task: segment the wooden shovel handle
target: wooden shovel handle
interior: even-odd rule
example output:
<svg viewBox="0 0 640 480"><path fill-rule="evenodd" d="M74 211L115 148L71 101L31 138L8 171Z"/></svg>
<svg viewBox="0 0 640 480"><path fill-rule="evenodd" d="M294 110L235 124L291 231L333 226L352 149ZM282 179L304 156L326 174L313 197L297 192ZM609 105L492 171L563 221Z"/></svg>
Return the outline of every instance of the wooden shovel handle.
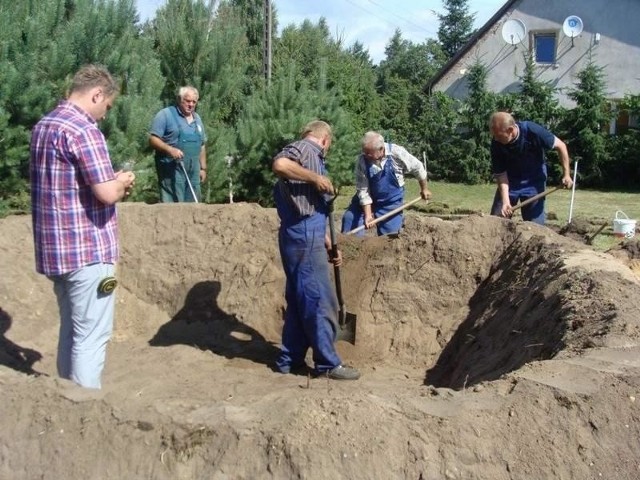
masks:
<svg viewBox="0 0 640 480"><path fill-rule="evenodd" d="M418 197L389 212L375 219L371 223L372 226L382 221L399 213L408 207L416 203L422 199L422 197ZM356 233L366 228L365 224L358 227L346 233L348 235Z"/></svg>
<svg viewBox="0 0 640 480"><path fill-rule="evenodd" d="M512 208L512 211L516 212L515 211L536 201L554 192L563 188L563 186L557 186L550 189L540 193L520 203Z"/></svg>

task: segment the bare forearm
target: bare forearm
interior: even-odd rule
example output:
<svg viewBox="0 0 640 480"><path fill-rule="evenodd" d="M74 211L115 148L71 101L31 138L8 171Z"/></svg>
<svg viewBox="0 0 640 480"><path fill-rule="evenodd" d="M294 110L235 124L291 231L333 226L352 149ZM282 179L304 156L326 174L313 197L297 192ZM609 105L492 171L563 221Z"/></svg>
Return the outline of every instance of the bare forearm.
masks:
<svg viewBox="0 0 640 480"><path fill-rule="evenodd" d="M168 155L171 155L171 151L174 147L171 146L165 142L160 138L152 134L149 138L149 143L151 147L155 150Z"/></svg>
<svg viewBox="0 0 640 480"><path fill-rule="evenodd" d="M553 148L559 153L560 160L563 171L563 175L570 175L570 159L567 147L565 143L556 137Z"/></svg>
<svg viewBox="0 0 640 480"><path fill-rule="evenodd" d="M207 168L206 149L207 148L203 145L201 149L199 159L200 167L202 170L206 170Z"/></svg>
<svg viewBox="0 0 640 480"><path fill-rule="evenodd" d="M498 188L499 193L503 204L509 204L509 191L508 178L506 173L502 173L495 176L496 181Z"/></svg>
<svg viewBox="0 0 640 480"><path fill-rule="evenodd" d="M287 158L282 157L277 159L273 163L272 170L277 176L291 180L303 181L309 183L314 183L319 175L312 171L303 167L299 163Z"/></svg>
<svg viewBox="0 0 640 480"><path fill-rule="evenodd" d="M91 187L94 194L101 202L108 205L112 205L121 200L128 195L135 182L135 176L133 172L118 172L115 179L110 181L92 185Z"/></svg>

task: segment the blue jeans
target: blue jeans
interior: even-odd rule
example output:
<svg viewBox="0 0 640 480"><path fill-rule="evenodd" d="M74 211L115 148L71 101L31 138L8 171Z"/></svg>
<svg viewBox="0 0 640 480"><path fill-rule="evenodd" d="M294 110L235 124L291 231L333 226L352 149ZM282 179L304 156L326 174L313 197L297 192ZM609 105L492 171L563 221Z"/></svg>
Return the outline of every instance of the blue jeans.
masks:
<svg viewBox="0 0 640 480"><path fill-rule="evenodd" d="M304 365L306 353L311 347L316 371L323 372L340 365L341 361L334 347L338 307L338 303L331 280L327 253L324 242L326 227L326 215L316 214L293 225L279 228L279 244L282 261L286 276L286 287L285 296L287 304L283 328L281 353L276 363L281 372L288 373L291 369Z"/></svg>
<svg viewBox="0 0 640 480"><path fill-rule="evenodd" d="M114 264L95 263L66 274L48 277L53 281L54 292L57 298L61 319L58 344L57 367L59 376L71 380L83 387L99 389L106 355L106 347L112 333L115 301L115 293L105 294L98 291L99 284L105 278L114 275Z"/></svg>

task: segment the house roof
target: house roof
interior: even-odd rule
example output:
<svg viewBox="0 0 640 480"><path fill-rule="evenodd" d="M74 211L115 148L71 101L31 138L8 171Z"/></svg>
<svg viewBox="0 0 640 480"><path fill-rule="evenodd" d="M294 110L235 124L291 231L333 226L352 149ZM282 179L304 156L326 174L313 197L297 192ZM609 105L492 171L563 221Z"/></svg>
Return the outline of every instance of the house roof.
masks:
<svg viewBox="0 0 640 480"><path fill-rule="evenodd" d="M454 55L435 75L426 86L427 92L431 91L432 87L448 72L451 67L457 63L459 59L465 55L475 44L479 38L483 36L492 26L500 20L503 16L518 0L508 0L482 27L478 29L466 44L457 51Z"/></svg>

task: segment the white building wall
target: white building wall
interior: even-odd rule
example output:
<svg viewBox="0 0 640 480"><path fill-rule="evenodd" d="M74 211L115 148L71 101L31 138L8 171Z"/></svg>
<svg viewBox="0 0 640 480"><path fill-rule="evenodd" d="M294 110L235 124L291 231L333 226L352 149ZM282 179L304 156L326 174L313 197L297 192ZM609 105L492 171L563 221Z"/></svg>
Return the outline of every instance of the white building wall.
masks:
<svg viewBox="0 0 640 480"><path fill-rule="evenodd" d="M478 59L488 68L488 88L495 92L519 91L520 79L525 67L525 58L532 48L534 31L556 31L557 47L555 64L540 64L536 66L537 79L547 81L560 90L558 95L561 105L573 106L566 94L577 83L577 73L587 65L590 57L599 66L604 67L607 96L613 99L622 98L626 94L640 94L640 0L521 0L515 2L502 18L492 25L462 57L433 85L433 90L443 91L456 98L465 98L468 92L465 74ZM525 24L527 30L526 39L514 46L503 41L502 30L504 22L510 19L518 19ZM581 18L584 28L581 34L572 39L562 32L563 20L571 15L576 15Z"/></svg>

